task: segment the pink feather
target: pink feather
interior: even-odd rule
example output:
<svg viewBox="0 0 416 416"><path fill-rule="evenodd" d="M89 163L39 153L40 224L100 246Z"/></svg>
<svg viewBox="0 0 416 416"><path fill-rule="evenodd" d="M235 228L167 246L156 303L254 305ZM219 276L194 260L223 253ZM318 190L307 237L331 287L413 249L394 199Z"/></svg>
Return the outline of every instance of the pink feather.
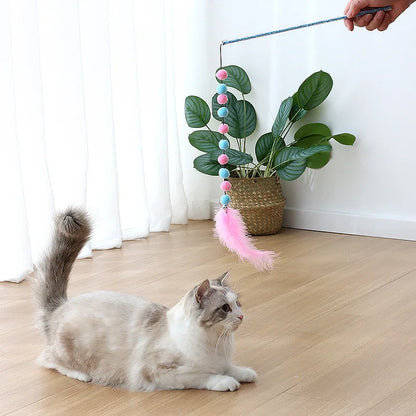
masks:
<svg viewBox="0 0 416 416"><path fill-rule="evenodd" d="M232 208L220 208L215 215L215 233L221 243L231 251L237 254L241 260L246 260L250 262L260 271L271 270L273 267L273 261L277 254L272 251L263 251L256 248L253 243L252 239L248 235L247 229L239 211Z"/></svg>

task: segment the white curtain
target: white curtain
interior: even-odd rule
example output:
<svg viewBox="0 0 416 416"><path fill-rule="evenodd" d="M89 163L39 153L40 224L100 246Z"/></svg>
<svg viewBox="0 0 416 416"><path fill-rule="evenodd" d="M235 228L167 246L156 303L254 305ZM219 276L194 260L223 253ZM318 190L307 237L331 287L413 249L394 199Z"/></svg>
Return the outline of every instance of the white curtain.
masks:
<svg viewBox="0 0 416 416"><path fill-rule="evenodd" d="M1 211L0 280L19 282L29 274L48 242L54 213L68 206L86 206L94 220L94 232L90 246L83 250L83 256L91 256L91 249L104 249L122 246L122 240L141 238L154 231L168 231L171 223L186 223L188 218L209 218L209 179L192 170L192 151L187 141L187 132L183 115L183 99L195 85L195 69L203 63L204 2L157 0L146 2L139 0L0 0L0 177L2 192Z"/></svg>

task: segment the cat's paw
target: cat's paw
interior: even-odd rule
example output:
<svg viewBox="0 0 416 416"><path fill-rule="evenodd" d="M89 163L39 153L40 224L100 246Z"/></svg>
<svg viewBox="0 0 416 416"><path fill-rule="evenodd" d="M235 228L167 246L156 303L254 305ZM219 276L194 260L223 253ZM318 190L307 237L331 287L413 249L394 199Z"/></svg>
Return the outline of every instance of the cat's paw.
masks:
<svg viewBox="0 0 416 416"><path fill-rule="evenodd" d="M210 377L207 384L207 388L210 390L219 391L234 391L238 389L240 385L240 383L234 378L229 376L223 375L216 375Z"/></svg>
<svg viewBox="0 0 416 416"><path fill-rule="evenodd" d="M242 367L241 370L239 378L238 376L238 381L242 382L247 383L255 382L257 378L257 374L253 369L246 367Z"/></svg>
<svg viewBox="0 0 416 416"><path fill-rule="evenodd" d="M253 369L246 367L232 366L227 373L228 374L240 382L247 383L255 382L257 378L257 374Z"/></svg>
<svg viewBox="0 0 416 416"><path fill-rule="evenodd" d="M67 376L87 383L92 381L92 378L87 374L77 371L58 366L55 368L62 374Z"/></svg>

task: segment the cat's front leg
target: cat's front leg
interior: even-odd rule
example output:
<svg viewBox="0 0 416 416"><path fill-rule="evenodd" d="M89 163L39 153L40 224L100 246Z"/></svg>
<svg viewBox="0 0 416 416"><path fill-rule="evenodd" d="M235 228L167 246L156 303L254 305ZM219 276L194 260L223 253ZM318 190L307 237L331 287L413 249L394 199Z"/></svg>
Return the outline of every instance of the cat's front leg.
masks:
<svg viewBox="0 0 416 416"><path fill-rule="evenodd" d="M217 391L234 391L239 388L240 384L235 378L227 375L218 375L202 373L189 373L171 372L168 374L160 375L159 379L154 381L154 385L155 389L188 389L192 388L197 389L205 389Z"/></svg>
<svg viewBox="0 0 416 416"><path fill-rule="evenodd" d="M232 365L231 365L226 369L226 374L230 376L240 382L247 383L255 382L257 378L257 373L252 369L251 368Z"/></svg>
<svg viewBox="0 0 416 416"><path fill-rule="evenodd" d="M207 389L217 391L233 391L237 390L240 386L240 384L234 377L226 375L213 375L209 376L206 387Z"/></svg>

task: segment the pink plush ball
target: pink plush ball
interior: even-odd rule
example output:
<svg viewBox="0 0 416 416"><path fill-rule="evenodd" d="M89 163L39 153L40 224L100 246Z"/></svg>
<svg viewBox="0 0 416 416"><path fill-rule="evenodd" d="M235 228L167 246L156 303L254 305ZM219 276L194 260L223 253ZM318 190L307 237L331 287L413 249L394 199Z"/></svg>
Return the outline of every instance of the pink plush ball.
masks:
<svg viewBox="0 0 416 416"><path fill-rule="evenodd" d="M226 124L221 124L218 129L219 133L224 134L228 133L229 129L229 126Z"/></svg>
<svg viewBox="0 0 416 416"><path fill-rule="evenodd" d="M217 97L217 102L222 105L227 103L228 99L227 95L225 94L219 94Z"/></svg>
<svg viewBox="0 0 416 416"><path fill-rule="evenodd" d="M221 80L225 80L227 78L228 74L226 70L222 69L221 69L217 71L216 76L217 78Z"/></svg>
<svg viewBox="0 0 416 416"><path fill-rule="evenodd" d="M225 154L221 154L218 158L218 162L222 165L224 165L228 163L229 159L229 157Z"/></svg>
<svg viewBox="0 0 416 416"><path fill-rule="evenodd" d="M221 186L221 189L226 192L230 190L232 186L230 182L228 181L223 181L220 186Z"/></svg>

